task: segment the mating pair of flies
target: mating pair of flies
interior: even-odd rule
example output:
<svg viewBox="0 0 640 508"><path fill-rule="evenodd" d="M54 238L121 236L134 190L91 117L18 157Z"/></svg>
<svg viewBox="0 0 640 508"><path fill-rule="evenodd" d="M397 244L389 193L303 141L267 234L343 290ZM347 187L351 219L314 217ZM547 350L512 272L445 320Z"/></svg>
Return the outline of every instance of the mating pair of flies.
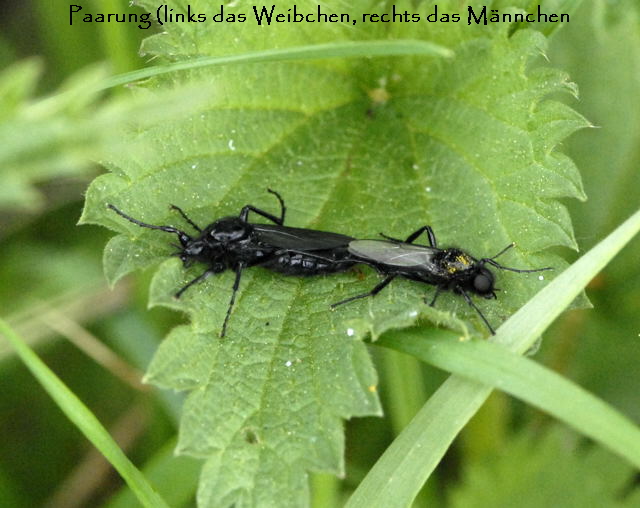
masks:
<svg viewBox="0 0 640 508"><path fill-rule="evenodd" d="M218 219L203 229L190 219L184 211L175 205L171 205L198 234L192 236L172 226L161 226L145 223L128 215L110 203L108 207L127 220L141 227L177 234L179 241L178 250L175 254L187 268L197 262L206 265L206 270L181 288L174 297L179 298L186 290L210 276L229 269L236 273L231 298L220 336L224 336L240 282L243 270L252 266L259 266L285 275L306 276L343 272L358 264L370 265L385 277L371 290L332 304L331 308L362 298L376 295L398 276L436 286L436 291L429 305L434 305L439 294L446 290L459 294L479 315L491 333L496 334L488 321L470 297L471 293L490 299L496 298L493 274L486 265L490 265L498 269L521 273L537 272L552 269L548 268L525 270L506 267L494 260L515 245L511 244L492 257L476 259L458 248L439 248L431 226L423 226L403 240L381 235L384 239L362 240L336 233L284 226L286 208L282 197L275 191L268 189L279 200L281 212L279 217L251 205L244 206L239 215ZM256 224L248 221L250 211L268 220L274 224ZM413 244L421 234L426 234L429 245Z"/></svg>

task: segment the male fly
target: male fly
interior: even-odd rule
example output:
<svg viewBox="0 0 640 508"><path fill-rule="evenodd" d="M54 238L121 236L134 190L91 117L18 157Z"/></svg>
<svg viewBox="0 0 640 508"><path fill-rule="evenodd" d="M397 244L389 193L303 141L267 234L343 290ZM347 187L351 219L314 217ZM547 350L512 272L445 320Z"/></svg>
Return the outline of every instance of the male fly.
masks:
<svg viewBox="0 0 640 508"><path fill-rule="evenodd" d="M382 235L386 240L355 240L349 243L348 249L354 261L372 266L386 277L370 291L348 298L332 305L332 308L365 297L374 296L398 276L436 286L435 294L428 305L433 306L442 291L448 290L461 295L464 299L479 315L491 333L496 333L483 314L471 299L470 294L475 294L488 299L496 299L495 277L486 265L490 265L498 269L521 273L539 272L553 269L549 267L529 270L511 268L500 264L494 260L516 245L512 243L491 258L476 259L458 248L438 248L435 234L430 226L424 226L413 233L404 241ZM412 244L423 232L427 235L429 246Z"/></svg>
<svg viewBox="0 0 640 508"><path fill-rule="evenodd" d="M174 296L178 299L186 290L210 276L229 269L235 272L232 294L220 335L224 336L240 283L242 271L250 266L261 266L286 275L307 276L345 271L356 263L351 257L347 247L353 238L349 236L328 232L284 226L286 208L282 197L275 191L268 189L279 201L281 210L279 217L251 205L244 206L238 216L231 216L220 218L204 228L199 227L181 208L171 205L198 234L192 235L172 226L161 226L145 223L126 214L111 203L108 207L127 220L141 227L177 234L179 244L173 244L179 250L173 254L181 259L186 268L197 262L206 265L205 271L182 287ZM274 224L256 224L248 222L250 211L272 222Z"/></svg>

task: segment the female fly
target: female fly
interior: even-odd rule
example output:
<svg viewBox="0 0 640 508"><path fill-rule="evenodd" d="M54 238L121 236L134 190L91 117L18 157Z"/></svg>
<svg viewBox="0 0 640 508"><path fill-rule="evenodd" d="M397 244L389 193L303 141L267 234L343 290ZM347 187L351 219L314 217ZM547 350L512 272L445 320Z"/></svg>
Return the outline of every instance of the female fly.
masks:
<svg viewBox="0 0 640 508"><path fill-rule="evenodd" d="M145 223L126 214L113 205L108 203L109 208L125 219L141 227L177 234L179 242L175 256L179 257L186 268L197 262L207 265L205 271L182 287L175 295L177 299L189 288L210 276L230 269L236 273L231 298L220 336L224 336L240 283L242 271L250 266L261 266L286 275L307 276L345 271L355 264L347 248L352 237L335 233L283 226L286 210L283 199L277 192L267 189L280 201L281 211L279 218L251 205L244 206L239 215L221 218L202 229L176 205L170 205L198 233L193 236L172 226L161 226ZM255 224L247 221L250 211L272 222L274 224Z"/></svg>

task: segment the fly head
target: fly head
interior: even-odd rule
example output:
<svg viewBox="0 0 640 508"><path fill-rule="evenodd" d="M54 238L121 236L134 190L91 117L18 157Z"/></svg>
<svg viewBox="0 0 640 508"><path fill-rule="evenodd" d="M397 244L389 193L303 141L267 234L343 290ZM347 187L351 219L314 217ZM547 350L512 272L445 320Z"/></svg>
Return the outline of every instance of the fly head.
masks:
<svg viewBox="0 0 640 508"><path fill-rule="evenodd" d="M496 298L494 285L495 279L493 273L484 266L480 265L477 270L472 280L472 284L469 289L476 294L488 299Z"/></svg>

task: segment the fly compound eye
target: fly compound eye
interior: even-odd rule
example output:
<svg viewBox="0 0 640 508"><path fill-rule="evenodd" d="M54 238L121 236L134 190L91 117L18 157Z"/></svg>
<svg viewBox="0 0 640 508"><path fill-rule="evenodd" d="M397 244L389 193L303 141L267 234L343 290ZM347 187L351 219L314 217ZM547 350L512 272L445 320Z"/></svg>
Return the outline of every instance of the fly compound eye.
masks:
<svg viewBox="0 0 640 508"><path fill-rule="evenodd" d="M493 278L489 271L483 270L482 272L478 273L475 277L473 281L473 287L475 291L479 294L485 294L490 293L493 289Z"/></svg>

